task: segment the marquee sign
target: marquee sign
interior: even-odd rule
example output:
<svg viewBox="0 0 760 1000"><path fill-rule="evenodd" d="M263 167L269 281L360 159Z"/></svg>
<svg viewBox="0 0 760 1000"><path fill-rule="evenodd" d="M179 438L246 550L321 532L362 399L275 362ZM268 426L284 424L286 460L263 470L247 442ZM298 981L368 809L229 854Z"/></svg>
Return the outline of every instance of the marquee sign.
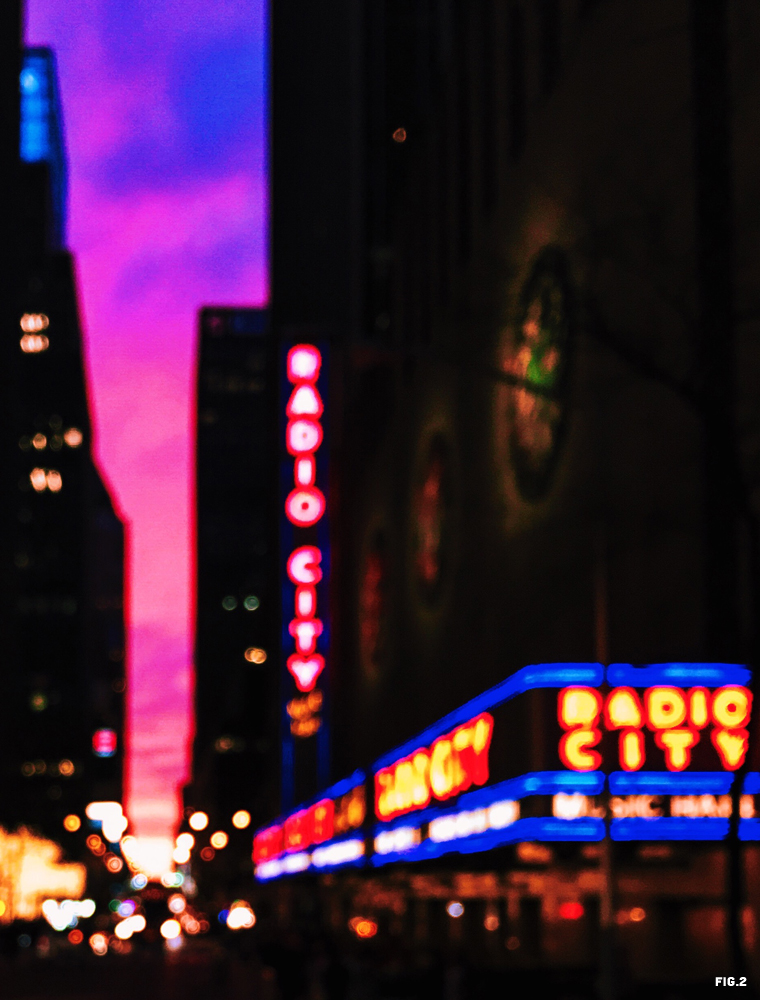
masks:
<svg viewBox="0 0 760 1000"><path fill-rule="evenodd" d="M722 840L728 833L735 773L747 763L752 705L749 669L735 664L672 663L638 667L627 664L553 663L526 667L374 762L367 783L367 800L373 804L374 822L365 831L367 847L359 862L379 866L396 861L413 862L453 852L474 853L525 841L601 841L607 832L616 841ZM760 840L760 773L751 770L741 775L739 834L743 840Z"/></svg>
<svg viewBox="0 0 760 1000"><path fill-rule="evenodd" d="M254 838L253 855L255 877L260 881L267 881L284 874L293 874L309 870L329 871L341 867L359 864L364 861L365 845L362 829L366 814L365 791L365 774L357 771L352 777L333 786L315 801L288 814L276 823L256 833Z"/></svg>

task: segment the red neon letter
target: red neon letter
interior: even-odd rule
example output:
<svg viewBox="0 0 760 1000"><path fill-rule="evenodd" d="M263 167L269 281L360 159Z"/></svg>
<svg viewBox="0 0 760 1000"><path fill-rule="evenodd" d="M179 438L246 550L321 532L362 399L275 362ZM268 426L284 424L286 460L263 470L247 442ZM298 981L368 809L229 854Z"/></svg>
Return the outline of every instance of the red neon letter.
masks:
<svg viewBox="0 0 760 1000"><path fill-rule="evenodd" d="M315 546L307 545L294 549L287 562L287 571L290 579L294 584L311 585L318 583L322 578L322 572L319 566L322 556L320 549Z"/></svg>
<svg viewBox="0 0 760 1000"><path fill-rule="evenodd" d="M287 498L285 506L286 515L293 524L299 527L309 527L318 522L324 514L326 504L324 496L321 491L314 487L299 488L292 491Z"/></svg>
<svg viewBox="0 0 760 1000"><path fill-rule="evenodd" d="M323 429L319 422L310 418L300 418L288 422L286 430L286 444L288 452L294 456L312 453L320 447L323 439Z"/></svg>
<svg viewBox="0 0 760 1000"><path fill-rule="evenodd" d="M294 477L296 485L302 487L309 487L314 485L316 474L316 463L312 453L296 458L294 465Z"/></svg>
<svg viewBox="0 0 760 1000"><path fill-rule="evenodd" d="M310 384L300 384L294 388L286 407L286 415L290 418L302 416L310 416L318 419L323 414L323 403L315 387Z"/></svg>
<svg viewBox="0 0 760 1000"><path fill-rule="evenodd" d="M289 634L294 637L297 651L303 655L308 656L315 651L317 637L322 634L323 628L322 622L317 619L295 619L289 623Z"/></svg>
<svg viewBox="0 0 760 1000"><path fill-rule="evenodd" d="M322 361L320 352L315 346L302 344L295 346L289 350L287 358L287 375L289 380L294 383L299 381L312 382L317 381Z"/></svg>
<svg viewBox="0 0 760 1000"><path fill-rule="evenodd" d="M303 619L309 619L313 618L316 612L316 589L312 586L300 586L296 588L295 601L295 612L297 617Z"/></svg>
<svg viewBox="0 0 760 1000"><path fill-rule="evenodd" d="M303 692L311 691L315 686L317 679L323 670L325 665L324 658L320 655L316 654L306 658L296 655L291 655L287 661L287 668L294 678L297 688Z"/></svg>

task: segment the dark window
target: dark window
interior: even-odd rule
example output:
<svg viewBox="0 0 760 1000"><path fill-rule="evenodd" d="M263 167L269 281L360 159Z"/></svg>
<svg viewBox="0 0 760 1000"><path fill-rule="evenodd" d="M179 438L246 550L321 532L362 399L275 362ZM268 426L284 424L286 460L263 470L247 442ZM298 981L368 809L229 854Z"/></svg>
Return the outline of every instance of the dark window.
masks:
<svg viewBox="0 0 760 1000"><path fill-rule="evenodd" d="M497 176L497 161L498 139L495 104L495 65L494 6L490 3L481 7L481 18L479 29L481 47L480 70L481 91L480 100L480 146L482 189L482 201L484 208L490 208L496 200Z"/></svg>
<svg viewBox="0 0 760 1000"><path fill-rule="evenodd" d="M561 37L560 12L558 0L541 0L539 5L541 60L541 90L543 95L549 94L555 85L559 74L561 55Z"/></svg>
<svg viewBox="0 0 760 1000"><path fill-rule="evenodd" d="M508 49L509 53L508 76L508 89L509 148L512 157L518 157L524 148L526 133L526 107L525 20L522 8L516 5L510 9L508 23Z"/></svg>

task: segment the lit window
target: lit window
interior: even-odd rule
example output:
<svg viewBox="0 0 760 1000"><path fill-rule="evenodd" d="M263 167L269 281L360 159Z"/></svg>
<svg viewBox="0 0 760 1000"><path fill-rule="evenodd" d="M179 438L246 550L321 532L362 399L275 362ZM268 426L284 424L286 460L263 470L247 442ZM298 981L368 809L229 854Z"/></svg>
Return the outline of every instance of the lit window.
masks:
<svg viewBox="0 0 760 1000"><path fill-rule="evenodd" d="M57 470L49 470L46 475L46 480L47 488L52 492L57 492L61 490L62 486L62 478L60 474Z"/></svg>
<svg viewBox="0 0 760 1000"><path fill-rule="evenodd" d="M36 492L43 492L47 487L47 479L45 470L40 468L34 468L31 472L29 477L32 486Z"/></svg>
<svg viewBox="0 0 760 1000"><path fill-rule="evenodd" d="M47 443L47 439L45 435L41 433L38 433L34 435L31 443L36 450L42 450L46 447Z"/></svg>
<svg viewBox="0 0 760 1000"><path fill-rule="evenodd" d="M25 313L20 320L20 328L25 333L37 333L48 328L49 324L49 318L44 314L31 314Z"/></svg>
<svg viewBox="0 0 760 1000"><path fill-rule="evenodd" d="M73 448L79 447L83 441L83 434L77 427L70 427L64 433L63 438L67 446Z"/></svg>
<svg viewBox="0 0 760 1000"><path fill-rule="evenodd" d="M20 344L21 348L24 353L40 353L46 351L49 347L49 340L47 336L38 334L24 334L20 340Z"/></svg>
<svg viewBox="0 0 760 1000"><path fill-rule="evenodd" d="M245 652L245 659L249 662L257 664L261 664L265 662L267 658L265 650L255 647L249 647Z"/></svg>

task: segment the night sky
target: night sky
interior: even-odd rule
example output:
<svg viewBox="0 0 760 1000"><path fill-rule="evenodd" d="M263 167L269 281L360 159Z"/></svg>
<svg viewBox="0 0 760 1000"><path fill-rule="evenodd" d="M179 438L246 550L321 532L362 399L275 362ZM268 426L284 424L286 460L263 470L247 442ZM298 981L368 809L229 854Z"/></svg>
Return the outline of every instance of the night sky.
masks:
<svg viewBox="0 0 760 1000"><path fill-rule="evenodd" d="M27 0L27 44L51 46L57 54L70 174L69 245L76 258L97 460L128 529L128 757L127 811L138 835L154 837L172 833L177 817L179 788L188 775L192 685L192 506L196 313L201 304L262 305L267 300L265 134L265 0Z"/></svg>

